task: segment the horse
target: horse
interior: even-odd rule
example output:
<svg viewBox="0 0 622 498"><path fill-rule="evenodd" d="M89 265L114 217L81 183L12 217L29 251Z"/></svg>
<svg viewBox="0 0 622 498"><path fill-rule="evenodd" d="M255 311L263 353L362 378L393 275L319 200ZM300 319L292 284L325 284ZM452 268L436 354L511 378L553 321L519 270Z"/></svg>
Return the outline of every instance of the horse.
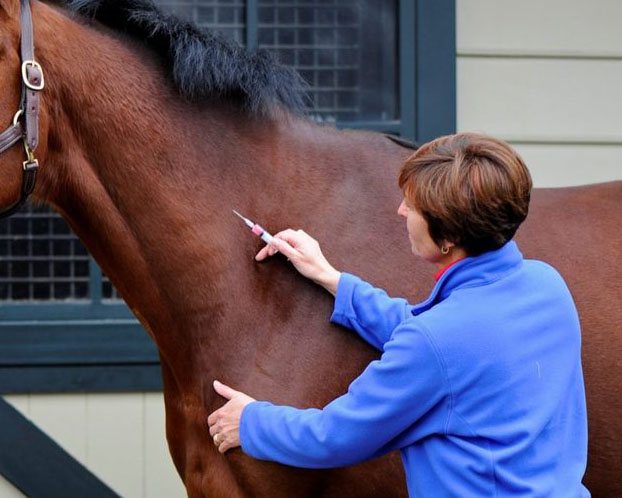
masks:
<svg viewBox="0 0 622 498"><path fill-rule="evenodd" d="M32 11L37 59L46 77L39 110L38 176L33 199L53 206L71 226L158 346L161 363L169 450L190 497L406 497L405 480L397 452L350 467L321 470L299 469L249 458L239 448L219 455L207 431L206 416L225 402L211 389L214 378L258 398L299 407L320 407L346 391L348 384L379 354L353 333L328 323L333 298L297 274L281 255L259 264L252 258L263 243L249 235L231 212L234 208L274 232L287 227L301 227L321 241L325 255L338 268L353 272L394 294L421 301L433 284L433 270L411 256L404 227L395 213L402 196L397 185L397 168L414 151L376 132L342 130L315 122L305 115L297 76L260 51L254 54L160 13L144 0L75 0L64 7L33 0ZM619 262L622 235L617 217L622 211L622 181L589 186L534 190L528 218L516 237L525 256L548 261L563 274L577 303L583 330L583 358L589 417L589 460L584 482L596 497L622 496L622 333L622 271ZM20 102L20 1L0 0L0 120L10 123ZM23 149L15 146L0 155L0 208L12 205L21 197Z"/></svg>

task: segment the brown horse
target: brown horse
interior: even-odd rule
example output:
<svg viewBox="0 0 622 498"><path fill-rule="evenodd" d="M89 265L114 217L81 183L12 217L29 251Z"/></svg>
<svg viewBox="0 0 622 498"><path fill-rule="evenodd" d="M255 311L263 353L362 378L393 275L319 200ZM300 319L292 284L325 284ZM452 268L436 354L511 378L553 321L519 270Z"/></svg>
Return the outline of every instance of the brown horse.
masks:
<svg viewBox="0 0 622 498"><path fill-rule="evenodd" d="M46 86L41 96L40 144L37 153L42 168L34 197L55 207L70 224L156 342L160 352L167 419L167 436L172 457L191 497L395 497L407 495L398 454L350 467L323 471L295 469L246 457L239 449L220 456L213 445L206 427L206 415L223 404L210 387L214 377L255 397L302 407L320 407L341 393L377 353L351 333L328 324L333 299L297 274L281 256L259 265L252 259L262 242L251 238L230 211L235 208L272 230L302 226L321 241L326 255L337 267L356 273L394 293L422 300L432 285L432 270L411 256L403 224L395 214L401 195L396 183L397 166L413 152L376 133L341 131L314 123L285 109L299 102L283 83L296 82L289 72L224 45L226 56L236 62L231 75L219 79L209 60L218 61L218 49L203 61L200 77L213 83L212 87L191 86L171 64L170 38L180 31L146 15L133 15L136 31L154 34L152 46L41 2L33 3L37 57L45 72ZM595 497L622 497L622 272L619 258L622 247L622 181L594 186L534 191L531 213L517 239L525 255L549 261L565 276L578 305L583 327L583 349L590 427L589 463L585 481ZM19 0L0 0L0 121L9 124L20 100ZM22 151L16 146L0 157L0 207L11 205L20 195ZM74 2L105 22L132 32L132 24L119 22L127 1L103 2L98 10L84 0ZM186 92L182 98L169 78L169 71ZM195 32L185 27L181 37L187 40ZM207 36L201 43L217 43Z"/></svg>

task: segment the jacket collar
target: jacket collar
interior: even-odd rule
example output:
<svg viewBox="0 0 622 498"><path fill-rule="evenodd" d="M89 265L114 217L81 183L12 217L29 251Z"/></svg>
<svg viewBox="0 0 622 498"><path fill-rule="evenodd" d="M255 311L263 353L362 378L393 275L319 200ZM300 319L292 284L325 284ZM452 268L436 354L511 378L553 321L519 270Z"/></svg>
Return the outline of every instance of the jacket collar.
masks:
<svg viewBox="0 0 622 498"><path fill-rule="evenodd" d="M511 240L499 249L487 252L474 257L468 257L449 267L437 282L428 298L424 301L414 306L411 311L413 315L418 315L445 299L456 289L484 285L495 281L507 274L517 270L523 262L523 256L515 242Z"/></svg>

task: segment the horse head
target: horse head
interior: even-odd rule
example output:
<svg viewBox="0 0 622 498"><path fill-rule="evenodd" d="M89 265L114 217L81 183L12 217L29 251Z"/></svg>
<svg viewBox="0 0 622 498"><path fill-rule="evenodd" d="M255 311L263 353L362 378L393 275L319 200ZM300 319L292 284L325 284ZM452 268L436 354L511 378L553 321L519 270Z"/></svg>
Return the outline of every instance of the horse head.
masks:
<svg viewBox="0 0 622 498"><path fill-rule="evenodd" d="M0 87L2 91L0 95L0 131L12 123L19 106L20 96L20 89L19 24L19 0L0 0ZM3 153L0 157L0 208L10 205L18 199L22 176L21 164L24 154L23 148L15 145Z"/></svg>
<svg viewBox="0 0 622 498"><path fill-rule="evenodd" d="M8 125L0 134L0 210L0 216L10 214L20 207L34 188L39 165L35 152L40 141L41 129L40 93L44 86L44 78L42 69L34 56L34 34L29 1L1 0L0 6L0 84L3 91L0 100L0 118Z"/></svg>

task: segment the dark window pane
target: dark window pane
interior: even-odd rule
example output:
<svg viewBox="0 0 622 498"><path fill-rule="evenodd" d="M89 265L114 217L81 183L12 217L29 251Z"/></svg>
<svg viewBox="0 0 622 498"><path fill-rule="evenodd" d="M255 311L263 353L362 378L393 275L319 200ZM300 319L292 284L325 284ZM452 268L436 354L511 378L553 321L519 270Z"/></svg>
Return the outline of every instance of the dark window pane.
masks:
<svg viewBox="0 0 622 498"><path fill-rule="evenodd" d="M295 12L293 8L290 7L278 8L278 22L281 24L290 24L295 22ZM272 3L279 3L277 2L269 2Z"/></svg>
<svg viewBox="0 0 622 498"><path fill-rule="evenodd" d="M230 24L234 22L235 20L235 12L233 8L220 8L218 12L219 13L218 18L218 22L224 24Z"/></svg>
<svg viewBox="0 0 622 498"><path fill-rule="evenodd" d="M75 285L75 296L79 298L88 298L89 296L89 288L87 283L85 282L77 282Z"/></svg>
<svg viewBox="0 0 622 498"><path fill-rule="evenodd" d="M310 45L313 43L314 37L314 31L316 30L310 29L309 29L302 28L298 29L298 37L299 45Z"/></svg>
<svg viewBox="0 0 622 498"><path fill-rule="evenodd" d="M197 23L200 24L210 23L211 24L215 22L215 11L213 7L198 7L197 12Z"/></svg>
<svg viewBox="0 0 622 498"><path fill-rule="evenodd" d="M298 51L298 64L301 66L312 66L314 62L314 51L312 50L303 49ZM309 74L312 79L313 72L309 72L305 74Z"/></svg>
<svg viewBox="0 0 622 498"><path fill-rule="evenodd" d="M70 298L70 285L67 283L56 283L53 287L54 295L54 299L62 300Z"/></svg>
<svg viewBox="0 0 622 498"><path fill-rule="evenodd" d="M332 71L318 71L318 83L320 87L333 87L335 84L335 73Z"/></svg>
<svg viewBox="0 0 622 498"><path fill-rule="evenodd" d="M35 300L49 300L51 296L51 289L49 284L34 284L34 294L33 296Z"/></svg>
<svg viewBox="0 0 622 498"><path fill-rule="evenodd" d="M70 275L71 264L68 262L55 262L54 265L54 275L57 277L69 277Z"/></svg>
<svg viewBox="0 0 622 498"><path fill-rule="evenodd" d="M32 240L32 252L33 256L46 256L50 254L50 239L44 239L42 240Z"/></svg>
<svg viewBox="0 0 622 498"><path fill-rule="evenodd" d="M292 29L282 29L278 31L278 43L285 45L293 45L295 41L295 31Z"/></svg>
<svg viewBox="0 0 622 498"><path fill-rule="evenodd" d="M89 265L88 261L79 261L75 263L75 275L81 277L88 277L89 273Z"/></svg>
<svg viewBox="0 0 622 498"><path fill-rule="evenodd" d="M310 8L299 8L298 11L298 22L301 24L314 24L315 21L314 10Z"/></svg>
<svg viewBox="0 0 622 498"><path fill-rule="evenodd" d="M33 272L34 276L39 277L50 277L50 266L49 262L45 261L37 261L33 263Z"/></svg>
<svg viewBox="0 0 622 498"><path fill-rule="evenodd" d="M29 299L29 286L27 283L20 282L12 284L12 294L11 298L17 300L25 300Z"/></svg>
<svg viewBox="0 0 622 498"><path fill-rule="evenodd" d="M273 23L275 18L275 9L270 7L268 8L259 8L258 11L258 18L260 23Z"/></svg>
<svg viewBox="0 0 622 498"><path fill-rule="evenodd" d="M294 65L295 59L295 54L293 50L279 50L278 53L278 58L280 62L286 65Z"/></svg>

